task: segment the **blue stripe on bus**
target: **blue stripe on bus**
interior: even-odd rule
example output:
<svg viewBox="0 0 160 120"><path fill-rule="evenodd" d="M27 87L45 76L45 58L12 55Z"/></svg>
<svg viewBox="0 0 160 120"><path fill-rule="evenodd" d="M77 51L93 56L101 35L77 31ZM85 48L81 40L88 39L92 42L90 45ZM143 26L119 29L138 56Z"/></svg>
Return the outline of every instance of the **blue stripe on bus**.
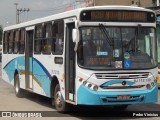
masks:
<svg viewBox="0 0 160 120"><path fill-rule="evenodd" d="M50 78L51 81L52 77L48 71L37 59L33 58L41 67L49 78Z"/></svg>
<svg viewBox="0 0 160 120"><path fill-rule="evenodd" d="M99 86L104 87L111 85L119 83L122 83L124 81L126 82L126 85L133 86L131 85L135 84L135 82L124 80L122 80L116 79L118 80L113 80L106 82Z"/></svg>
<svg viewBox="0 0 160 120"><path fill-rule="evenodd" d="M46 96L50 97L50 87L47 86L50 86L51 80L52 78L50 74L46 68L41 64L43 63L40 63L37 59L33 58L34 59L30 58L30 62L31 60L35 61L34 64L34 72L30 67L30 73L31 71L33 75L34 74L37 79L41 84L42 85L42 89L43 89L46 95ZM21 70L25 70L25 61L24 56L20 56L22 57L18 57L13 59L6 64L4 68L3 66L3 68L6 72L8 76L10 83L13 79L14 81L14 74L15 70L18 70L19 74ZM31 65L31 62L30 63Z"/></svg>
<svg viewBox="0 0 160 120"><path fill-rule="evenodd" d="M6 64L3 68L4 69L12 62L17 58L15 58L13 59Z"/></svg>

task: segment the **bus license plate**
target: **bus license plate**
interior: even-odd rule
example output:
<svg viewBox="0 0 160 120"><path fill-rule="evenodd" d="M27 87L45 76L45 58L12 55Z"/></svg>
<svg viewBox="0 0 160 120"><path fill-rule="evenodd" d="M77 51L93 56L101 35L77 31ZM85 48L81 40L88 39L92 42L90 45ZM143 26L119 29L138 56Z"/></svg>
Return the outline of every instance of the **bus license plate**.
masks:
<svg viewBox="0 0 160 120"><path fill-rule="evenodd" d="M117 98L117 100L127 100L131 98L131 96L129 95L118 95Z"/></svg>

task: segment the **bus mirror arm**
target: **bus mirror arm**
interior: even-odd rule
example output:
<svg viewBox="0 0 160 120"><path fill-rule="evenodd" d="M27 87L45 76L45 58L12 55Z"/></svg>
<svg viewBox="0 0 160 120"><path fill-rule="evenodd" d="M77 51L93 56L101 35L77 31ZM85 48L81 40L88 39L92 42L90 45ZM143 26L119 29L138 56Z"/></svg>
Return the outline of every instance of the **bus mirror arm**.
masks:
<svg viewBox="0 0 160 120"><path fill-rule="evenodd" d="M76 43L75 46L74 51L76 52L78 48L78 43Z"/></svg>
<svg viewBox="0 0 160 120"><path fill-rule="evenodd" d="M74 51L77 51L79 39L78 38L78 30L76 28L72 30L72 39L75 44L76 42L75 46Z"/></svg>

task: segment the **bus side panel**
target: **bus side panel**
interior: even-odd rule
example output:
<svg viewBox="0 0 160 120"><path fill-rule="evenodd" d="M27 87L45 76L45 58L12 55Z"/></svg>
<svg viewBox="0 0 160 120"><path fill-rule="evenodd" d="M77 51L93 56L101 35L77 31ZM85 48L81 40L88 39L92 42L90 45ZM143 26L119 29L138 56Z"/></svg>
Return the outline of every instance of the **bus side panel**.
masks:
<svg viewBox="0 0 160 120"><path fill-rule="evenodd" d="M24 62L24 56L19 56L19 57L14 55L10 55L10 59L8 61L3 67L3 79L8 82L12 84L13 86L14 84L14 74L16 70L18 71L20 79L20 84L21 82L20 87L22 88L26 88L21 86L25 86L23 85L22 84L24 80L21 80L21 74L23 74L24 69L25 71Z"/></svg>
<svg viewBox="0 0 160 120"><path fill-rule="evenodd" d="M44 55L43 57L40 55L36 55L35 57L34 55L33 62L33 92L49 97L50 97L50 90L51 76L46 66L39 57L43 58L44 60Z"/></svg>
<svg viewBox="0 0 160 120"><path fill-rule="evenodd" d="M21 56L23 57L19 57L18 60L18 64L17 68L19 75L20 83L20 87L23 89L27 88L25 86L25 56Z"/></svg>
<svg viewBox="0 0 160 120"><path fill-rule="evenodd" d="M63 78L64 74L64 69L63 65L55 64L54 61L55 56L51 55L43 55L43 58L42 55L34 55L33 62L33 92L49 97L51 97L51 95L50 91L52 86L51 85L51 81L53 76L57 77L59 83L62 90L62 94L63 98L65 93L63 87L64 89L64 76Z"/></svg>
<svg viewBox="0 0 160 120"><path fill-rule="evenodd" d="M62 93L63 97L65 93L64 90L64 69L63 65L55 65L53 61L54 61L54 57L51 57L50 55L49 60L47 56L46 59L44 59L45 57L40 56L36 58L33 58L33 73L31 73L33 77L33 92L49 97L51 97L50 94L50 89L51 84L52 76L55 76L59 79L58 80L63 92ZM25 58L24 56L20 56L18 57L11 57L10 61L3 67L3 79L9 83L13 85L14 85L14 74L16 70L18 71L20 82L20 87L24 89L25 89ZM48 59L47 61L45 60ZM52 75L51 74L52 72Z"/></svg>
<svg viewBox="0 0 160 120"><path fill-rule="evenodd" d="M2 57L3 55L2 60L1 68L2 70L2 79L6 81L7 80L7 76L3 68L5 68L3 67L7 64L8 60L8 56L7 55L2 53Z"/></svg>
<svg viewBox="0 0 160 120"><path fill-rule="evenodd" d="M13 67L13 59L15 58L11 57L13 55L10 55L10 60L8 60L9 56L8 58L9 55L5 54L4 56L3 54L2 60L2 64L3 62L2 68L4 71L2 73L3 79L7 82L11 84L13 84L13 80L14 76L13 78L13 72L11 67Z"/></svg>

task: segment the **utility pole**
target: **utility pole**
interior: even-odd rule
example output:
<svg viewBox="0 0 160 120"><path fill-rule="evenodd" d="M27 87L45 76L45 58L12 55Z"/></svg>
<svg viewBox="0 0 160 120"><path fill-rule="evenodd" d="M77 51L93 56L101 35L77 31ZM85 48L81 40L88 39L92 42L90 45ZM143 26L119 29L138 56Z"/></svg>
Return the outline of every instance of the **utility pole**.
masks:
<svg viewBox="0 0 160 120"><path fill-rule="evenodd" d="M20 15L23 11L24 13L27 12L27 20L28 18L28 12L31 10L28 8L21 9L23 8L18 9L18 3L14 3L14 4L16 7L16 24L19 24L20 22Z"/></svg>
<svg viewBox="0 0 160 120"><path fill-rule="evenodd" d="M16 7L16 24L20 23L19 22L19 17L18 8L17 10L18 3L14 3L14 4Z"/></svg>
<svg viewBox="0 0 160 120"><path fill-rule="evenodd" d="M20 23L20 19L19 18L20 18L20 14L23 13L27 12L27 17L28 17L28 12L31 10L28 8L23 8L25 9L19 8L21 9L17 9L18 14L18 23ZM27 18L27 19L28 19L28 18Z"/></svg>

